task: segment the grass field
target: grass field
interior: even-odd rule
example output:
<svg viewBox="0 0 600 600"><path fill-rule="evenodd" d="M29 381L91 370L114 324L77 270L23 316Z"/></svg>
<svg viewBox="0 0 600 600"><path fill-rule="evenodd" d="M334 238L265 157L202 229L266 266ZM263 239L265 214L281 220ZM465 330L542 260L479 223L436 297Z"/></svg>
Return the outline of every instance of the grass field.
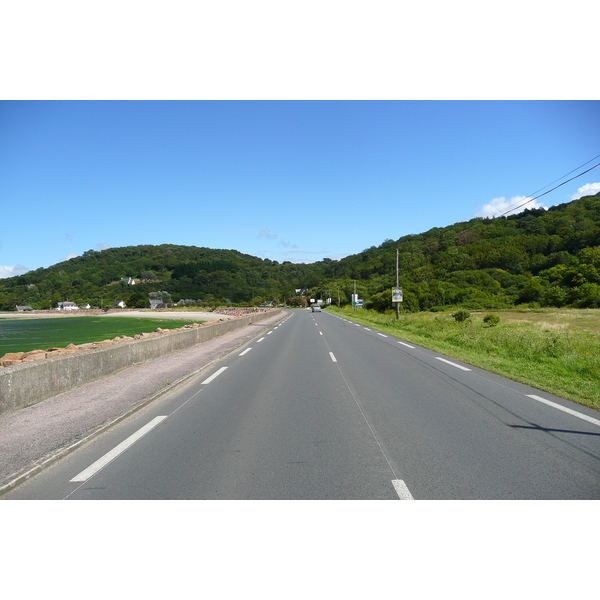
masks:
<svg viewBox="0 0 600 600"><path fill-rule="evenodd" d="M69 344L80 344L101 341L123 335L132 336L145 332L151 332L160 327L164 329L175 329L194 322L186 320L159 319L103 316L102 317L82 316L83 317L27 319L3 319L0 323L0 357L9 352L25 352L38 349L45 349L53 347L65 347Z"/></svg>
<svg viewBox="0 0 600 600"><path fill-rule="evenodd" d="M500 324L488 327L482 320L488 313L472 313L468 321L456 322L450 313L430 313L402 314L397 322L394 314L382 314L364 309L360 310L329 308L330 311L361 323L368 324L384 332L515 380L593 408L600 411L600 309L545 309L490 311L500 317Z"/></svg>

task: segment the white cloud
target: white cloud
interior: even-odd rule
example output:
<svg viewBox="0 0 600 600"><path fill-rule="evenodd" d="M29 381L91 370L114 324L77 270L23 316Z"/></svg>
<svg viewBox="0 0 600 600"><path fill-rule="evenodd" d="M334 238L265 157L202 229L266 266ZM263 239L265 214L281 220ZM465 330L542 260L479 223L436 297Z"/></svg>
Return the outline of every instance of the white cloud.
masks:
<svg viewBox="0 0 600 600"><path fill-rule="evenodd" d="M63 260L64 261L66 261L76 257L79 256L78 254L74 252L71 252L67 254Z"/></svg>
<svg viewBox="0 0 600 600"><path fill-rule="evenodd" d="M0 279L12 277L16 276L21 275L31 270L23 265L5 266L0 266Z"/></svg>
<svg viewBox="0 0 600 600"><path fill-rule="evenodd" d="M258 237L261 238L271 240L277 239L277 234L271 233L269 229L264 229L259 232Z"/></svg>
<svg viewBox="0 0 600 600"><path fill-rule="evenodd" d="M524 196L518 196L508 199L502 197L494 198L488 203L482 206L478 212L472 218L480 217L487 218L498 216L508 211L512 215L520 213L527 209L542 208L548 208L541 203Z"/></svg>
<svg viewBox="0 0 600 600"><path fill-rule="evenodd" d="M588 183L579 188L576 193L571 196L569 200L575 200L588 195L594 195L600 192L600 181L595 183Z"/></svg>
<svg viewBox="0 0 600 600"><path fill-rule="evenodd" d="M98 243L100 244L96 244L96 248L98 251L102 251L110 248L111 247L109 244L103 243Z"/></svg>

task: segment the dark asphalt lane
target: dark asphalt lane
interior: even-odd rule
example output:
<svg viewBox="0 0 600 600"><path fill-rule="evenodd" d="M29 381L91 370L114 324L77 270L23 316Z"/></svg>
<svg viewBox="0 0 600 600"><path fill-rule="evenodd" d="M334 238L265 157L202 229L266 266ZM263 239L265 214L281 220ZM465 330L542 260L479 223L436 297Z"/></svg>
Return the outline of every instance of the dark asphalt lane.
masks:
<svg viewBox="0 0 600 600"><path fill-rule="evenodd" d="M412 345L325 313L293 311L287 320L175 390L9 494L7 498L131 499L455 499L575 499L600 497L600 422L592 411ZM528 397L534 394L576 412L572 415ZM105 457L107 462L90 476L87 470ZM134 437L148 424L153 426L144 436Z"/></svg>

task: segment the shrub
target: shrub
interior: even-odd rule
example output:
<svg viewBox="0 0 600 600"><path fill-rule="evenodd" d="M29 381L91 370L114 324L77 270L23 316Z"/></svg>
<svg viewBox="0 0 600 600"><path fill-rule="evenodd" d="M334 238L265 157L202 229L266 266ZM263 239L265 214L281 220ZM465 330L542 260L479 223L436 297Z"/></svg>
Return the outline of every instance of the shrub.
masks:
<svg viewBox="0 0 600 600"><path fill-rule="evenodd" d="M492 314L488 314L483 319L483 321L488 327L492 327L497 325L500 321L500 317L498 315Z"/></svg>
<svg viewBox="0 0 600 600"><path fill-rule="evenodd" d="M452 314L452 317L458 322L463 322L470 318L470 313L463 309L461 309Z"/></svg>

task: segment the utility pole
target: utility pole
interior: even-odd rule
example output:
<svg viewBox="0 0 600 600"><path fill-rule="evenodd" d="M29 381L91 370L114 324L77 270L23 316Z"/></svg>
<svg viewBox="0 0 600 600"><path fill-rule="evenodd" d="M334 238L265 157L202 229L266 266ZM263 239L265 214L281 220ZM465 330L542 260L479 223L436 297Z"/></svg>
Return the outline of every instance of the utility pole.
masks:
<svg viewBox="0 0 600 600"><path fill-rule="evenodd" d="M354 303L353 301L354 308L355 313L356 311L357 298L356 291L356 280L354 280Z"/></svg>
<svg viewBox="0 0 600 600"><path fill-rule="evenodd" d="M399 289L398 268L399 250L397 247L396 258L396 288ZM399 309L400 303L396 301L396 320L399 320Z"/></svg>

